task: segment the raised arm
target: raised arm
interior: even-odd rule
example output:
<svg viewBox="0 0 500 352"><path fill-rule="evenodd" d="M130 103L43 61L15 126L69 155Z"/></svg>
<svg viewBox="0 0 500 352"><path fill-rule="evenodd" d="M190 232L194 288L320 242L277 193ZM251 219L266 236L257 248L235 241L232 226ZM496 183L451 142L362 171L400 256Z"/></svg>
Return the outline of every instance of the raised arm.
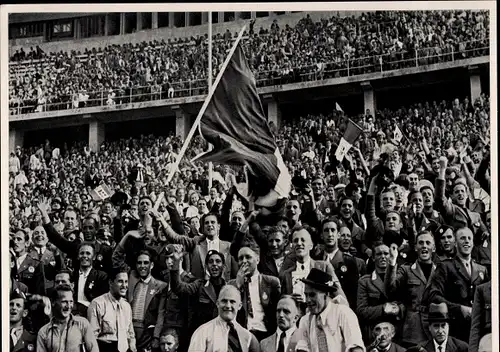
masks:
<svg viewBox="0 0 500 352"><path fill-rule="evenodd" d="M436 209L442 214L447 222L451 216L452 217L454 213L454 208L451 200L447 199L445 195L445 175L447 167L448 161L446 157L441 157L439 161L440 163L440 168L438 176L436 180L435 191L435 197Z"/></svg>

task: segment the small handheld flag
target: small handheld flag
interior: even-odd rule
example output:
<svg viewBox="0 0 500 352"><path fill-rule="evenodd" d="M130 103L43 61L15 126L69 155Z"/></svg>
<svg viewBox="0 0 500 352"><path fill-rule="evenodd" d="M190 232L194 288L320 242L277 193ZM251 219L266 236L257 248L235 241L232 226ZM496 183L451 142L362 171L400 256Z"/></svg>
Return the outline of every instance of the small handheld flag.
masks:
<svg viewBox="0 0 500 352"><path fill-rule="evenodd" d="M336 111L343 112L343 111L339 104L336 102L335 105Z"/></svg>
<svg viewBox="0 0 500 352"><path fill-rule="evenodd" d="M349 119L349 123L348 124L345 132L338 145L335 155L338 161L341 162L352 146L360 136L362 132L362 128Z"/></svg>
<svg viewBox="0 0 500 352"><path fill-rule="evenodd" d="M92 197L94 201L101 201L110 198L115 193L105 184L103 184L98 186L90 192Z"/></svg>

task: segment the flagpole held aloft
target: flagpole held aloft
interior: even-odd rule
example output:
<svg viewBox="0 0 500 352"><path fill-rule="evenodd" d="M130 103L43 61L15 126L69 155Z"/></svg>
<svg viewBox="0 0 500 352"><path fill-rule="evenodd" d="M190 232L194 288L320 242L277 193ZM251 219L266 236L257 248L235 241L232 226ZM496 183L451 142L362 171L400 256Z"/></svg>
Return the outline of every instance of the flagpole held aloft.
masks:
<svg viewBox="0 0 500 352"><path fill-rule="evenodd" d="M240 32L220 70L212 87L209 87L209 93L204 102L191 128L171 170L167 178L167 184L169 184L172 179L174 175L177 171L180 163L199 124L205 112L220 81L243 35L246 27L246 25L244 25Z"/></svg>
<svg viewBox="0 0 500 352"><path fill-rule="evenodd" d="M208 90L209 94L212 89L212 76L213 72L212 67L212 42L213 44L212 37L212 13L213 12L209 11L208 16ZM208 183L209 191L212 187L213 181L213 163L209 161L209 178ZM210 144L209 146L210 150L212 147Z"/></svg>

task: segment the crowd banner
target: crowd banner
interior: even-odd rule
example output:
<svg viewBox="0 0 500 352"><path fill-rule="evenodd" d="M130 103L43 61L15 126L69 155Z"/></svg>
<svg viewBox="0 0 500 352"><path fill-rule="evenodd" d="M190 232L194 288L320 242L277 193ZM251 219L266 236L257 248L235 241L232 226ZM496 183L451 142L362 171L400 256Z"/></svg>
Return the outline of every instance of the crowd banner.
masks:
<svg viewBox="0 0 500 352"><path fill-rule="evenodd" d="M91 190L91 195L94 201L101 201L109 198L113 196L114 192L113 191L110 187L105 184L104 184L97 186L95 189Z"/></svg>
<svg viewBox="0 0 500 352"><path fill-rule="evenodd" d="M338 161L341 162L352 146L356 141L364 130L361 127L349 119L349 121L345 132L338 145L335 155Z"/></svg>

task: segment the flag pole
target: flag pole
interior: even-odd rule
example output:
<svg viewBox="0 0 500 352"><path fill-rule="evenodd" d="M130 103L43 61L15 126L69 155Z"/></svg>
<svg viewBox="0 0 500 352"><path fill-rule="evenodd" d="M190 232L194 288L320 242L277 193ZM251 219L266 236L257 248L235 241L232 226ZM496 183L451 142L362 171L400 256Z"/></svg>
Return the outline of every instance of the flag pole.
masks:
<svg viewBox="0 0 500 352"><path fill-rule="evenodd" d="M224 62L217 76L213 86L209 89L209 93L205 100L191 129L187 136L185 141L167 178L166 184L169 184L174 175L177 171L181 160L182 159L197 128L206 110L227 66L237 47L243 35L246 25L244 25L239 34L229 53Z"/></svg>
<svg viewBox="0 0 500 352"><path fill-rule="evenodd" d="M208 92L212 91L212 71L213 73L212 66L212 13L213 12L209 11L208 16ZM213 163L209 161L209 174L208 185L209 191L212 187L213 181ZM212 145L209 143L209 150L212 150Z"/></svg>

